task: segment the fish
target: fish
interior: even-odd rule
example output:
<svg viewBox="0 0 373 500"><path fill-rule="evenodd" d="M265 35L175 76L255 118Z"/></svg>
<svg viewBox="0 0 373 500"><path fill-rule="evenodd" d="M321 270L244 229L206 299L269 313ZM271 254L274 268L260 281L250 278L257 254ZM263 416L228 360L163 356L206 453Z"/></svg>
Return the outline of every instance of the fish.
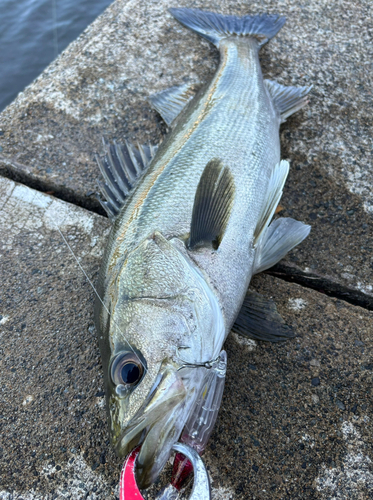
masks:
<svg viewBox="0 0 373 500"><path fill-rule="evenodd" d="M279 32L286 20L282 16L265 14L239 17L186 8L173 8L168 11L179 22L216 46L220 54L220 62L212 79L199 88L186 84L163 91L148 98L154 109L162 116L169 130L160 146L133 145L129 142L105 144L105 154L96 158L104 179L100 183L102 205L113 222L99 273L95 317L103 365L110 440L118 456L123 457L140 444L135 476L141 488L147 488L157 479L205 387L206 374L220 360L224 341L234 325L244 334L261 340L278 341L294 336L282 320L273 305L254 292L246 293L252 276L273 266L310 233L310 226L290 218L273 218L289 171L289 161L281 160L279 130L280 124L306 104L311 87L284 86L263 78L258 55L260 48Z"/></svg>

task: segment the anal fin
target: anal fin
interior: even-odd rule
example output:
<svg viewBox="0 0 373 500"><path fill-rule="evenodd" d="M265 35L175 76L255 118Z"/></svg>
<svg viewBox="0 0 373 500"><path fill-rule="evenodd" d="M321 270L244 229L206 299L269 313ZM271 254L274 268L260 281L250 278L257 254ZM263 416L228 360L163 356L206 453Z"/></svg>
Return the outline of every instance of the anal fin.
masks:
<svg viewBox="0 0 373 500"><path fill-rule="evenodd" d="M212 245L216 250L220 244L223 237L226 226L228 222L233 204L235 188L233 177L229 169L223 166L220 160L214 159L207 163L199 182L196 192L192 216L191 228L188 248L193 249L202 244Z"/></svg>
<svg viewBox="0 0 373 500"><path fill-rule="evenodd" d="M313 86L305 87L285 86L270 80L264 80L265 84L276 109L277 109L281 116L281 122L285 122L287 118L307 104L307 96Z"/></svg>
<svg viewBox="0 0 373 500"><path fill-rule="evenodd" d="M233 332L251 339L272 342L278 342L287 340L296 336L291 326L286 325L282 317L278 312L275 304L272 299L267 299L258 293L250 290L248 290L239 314L232 328Z"/></svg>
<svg viewBox="0 0 373 500"><path fill-rule="evenodd" d="M148 98L153 107L162 117L169 127L172 123L195 95L195 85L184 84L179 86L175 86L153 95Z"/></svg>

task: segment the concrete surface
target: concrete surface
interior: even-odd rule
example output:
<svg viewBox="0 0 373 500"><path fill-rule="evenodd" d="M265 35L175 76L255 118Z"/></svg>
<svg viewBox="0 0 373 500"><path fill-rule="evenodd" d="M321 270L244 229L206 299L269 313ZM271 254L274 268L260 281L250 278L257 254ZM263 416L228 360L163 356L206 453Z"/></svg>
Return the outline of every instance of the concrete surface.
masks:
<svg viewBox="0 0 373 500"><path fill-rule="evenodd" d="M115 499L121 464L115 457L108 443L101 365L93 324L93 292L57 230L58 226L90 279L95 279L108 229L108 219L0 177L0 294L0 377L1 399L0 470L0 500L99 499ZM253 280L253 288L268 297L273 297L285 321L296 328L298 336L295 340L279 345L257 343L232 334L226 344L228 363L226 388L218 421L204 458L212 479L214 500L279 499L372 499L373 477L372 376L373 312L269 276L261 275Z"/></svg>
<svg viewBox="0 0 373 500"><path fill-rule="evenodd" d="M92 154L101 150L101 137L159 142L165 130L161 120L150 108L146 100L148 95L184 81L206 81L216 66L219 56L213 47L176 23L167 12L169 6L190 6L237 14L268 12L285 15L288 19L281 33L260 52L264 75L285 84L314 86L309 105L281 127L283 157L292 159L292 167L282 203L284 216L292 216L312 225L312 233L305 243L288 257L279 272L322 290L338 294L353 302L373 308L372 226L373 200L371 195L373 184L371 129L372 121L372 47L371 4L369 0L327 2L323 0L293 0L253 2L225 1L118 0L100 17L29 87L1 114L0 173L88 208L99 209L92 195L98 173Z"/></svg>
<svg viewBox="0 0 373 500"><path fill-rule="evenodd" d="M98 211L92 195L98 173L92 154L100 149L101 137L158 142L166 131L162 122L145 101L148 95L183 81L205 81L217 65L218 55L214 48L173 21L166 11L168 6L191 6L191 2L118 0L0 115L0 174L21 181L22 185L0 176L0 500L105 499L116 498L120 466L108 443L100 358L93 325L93 292L59 233L60 228L90 279L95 279L109 226L108 219L76 205ZM293 159L280 213L312 224L311 236L270 273L317 289L313 290L266 275L255 278L252 287L275 300L284 319L297 328L298 338L282 345L260 344L232 335L227 342L229 364L225 394L218 422L204 458L213 481L213 500L282 499L373 499L372 358L373 329L372 230L372 165L371 122L372 53L369 2L281 1L247 2L195 1L192 6L230 13L278 12L289 17L285 28L260 53L265 76L285 84L314 85L309 107L288 120L281 130L283 157Z"/></svg>

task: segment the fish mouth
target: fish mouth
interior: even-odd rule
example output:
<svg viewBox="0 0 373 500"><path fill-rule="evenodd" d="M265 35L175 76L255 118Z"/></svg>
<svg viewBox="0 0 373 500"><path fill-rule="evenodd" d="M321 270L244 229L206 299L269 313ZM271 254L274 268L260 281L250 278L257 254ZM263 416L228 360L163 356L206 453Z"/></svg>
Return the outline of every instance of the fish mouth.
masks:
<svg viewBox="0 0 373 500"><path fill-rule="evenodd" d="M118 455L123 458L135 447L141 443L141 449L136 462L136 479L139 487L144 489L153 484L161 472L170 455L172 446L178 441L195 399L196 391L188 387L190 379L182 377L182 373L185 369L178 371L174 367L164 370L160 381L150 394L140 409L123 431L115 447Z"/></svg>

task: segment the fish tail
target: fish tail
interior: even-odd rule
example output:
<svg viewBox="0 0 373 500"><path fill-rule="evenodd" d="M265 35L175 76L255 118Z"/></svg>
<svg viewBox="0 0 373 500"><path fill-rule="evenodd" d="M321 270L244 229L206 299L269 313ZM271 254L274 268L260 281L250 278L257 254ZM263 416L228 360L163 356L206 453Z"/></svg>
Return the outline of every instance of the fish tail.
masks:
<svg viewBox="0 0 373 500"><path fill-rule="evenodd" d="M224 15L211 12L207 12L196 9L180 8L172 8L168 10L180 23L194 31L218 47L221 40L234 35L254 37L259 40L259 46L263 45L276 35L285 23L286 18L278 15L261 14L259 15L239 17L231 15Z"/></svg>

